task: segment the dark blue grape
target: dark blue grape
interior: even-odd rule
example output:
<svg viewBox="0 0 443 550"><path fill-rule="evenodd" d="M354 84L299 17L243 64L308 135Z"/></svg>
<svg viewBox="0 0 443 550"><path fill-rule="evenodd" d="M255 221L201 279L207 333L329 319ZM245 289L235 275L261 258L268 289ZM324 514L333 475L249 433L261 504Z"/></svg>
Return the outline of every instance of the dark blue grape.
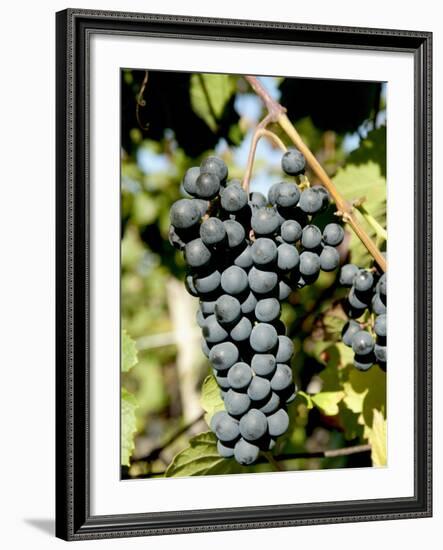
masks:
<svg viewBox="0 0 443 550"><path fill-rule="evenodd" d="M256 409L250 409L240 420L239 425L240 433L243 438L248 441L256 441L263 437L267 431L268 425L267 419L265 415L260 411Z"/></svg>
<svg viewBox="0 0 443 550"><path fill-rule="evenodd" d="M225 220L223 223L225 228L227 237L228 243L229 248L236 248L241 244L245 242L245 235L246 237L245 231L242 225L238 222L234 220Z"/></svg>
<svg viewBox="0 0 443 550"><path fill-rule="evenodd" d="M278 363L275 371L270 382L272 390L276 392L280 392L286 389L291 385L292 381L292 371L288 365L280 363Z"/></svg>
<svg viewBox="0 0 443 550"><path fill-rule="evenodd" d="M249 409L251 405L251 401L246 393L234 391L233 389L229 389L225 396L224 403L225 407L229 414L234 416L239 417L245 414Z"/></svg>
<svg viewBox="0 0 443 550"><path fill-rule="evenodd" d="M252 359L251 363L252 371L259 376L264 377L268 377L272 376L275 371L276 367L276 361L274 356L270 354L255 354Z"/></svg>
<svg viewBox="0 0 443 550"><path fill-rule="evenodd" d="M275 198L275 202L277 206L285 208L289 208L297 205L300 198L300 191L296 184L288 183L281 183L277 190Z"/></svg>
<svg viewBox="0 0 443 550"><path fill-rule="evenodd" d="M342 339L344 344L349 347L352 347L352 340L354 335L361 330L360 324L353 320L350 320L349 322L344 325L342 332Z"/></svg>
<svg viewBox="0 0 443 550"><path fill-rule="evenodd" d="M183 179L183 186L186 192L193 196L196 196L196 181L199 175L200 175L200 171L199 167L192 167L187 170Z"/></svg>
<svg viewBox="0 0 443 550"><path fill-rule="evenodd" d="M226 411L220 411L215 413L210 422L210 427L220 441L225 442L231 442L236 440L239 436L239 422L230 416Z"/></svg>
<svg viewBox="0 0 443 550"><path fill-rule="evenodd" d="M278 338L278 344L276 356L276 363L288 363L293 355L294 349L294 345L291 339L281 334Z"/></svg>
<svg viewBox="0 0 443 550"><path fill-rule="evenodd" d="M382 337L386 337L387 333L387 319L386 314L382 314L378 316L377 315L374 326L374 330L377 336Z"/></svg>
<svg viewBox="0 0 443 550"><path fill-rule="evenodd" d="M200 238L193 240L186 245L184 252L185 260L190 267L197 268L203 267L209 264L211 257L211 253L209 250Z"/></svg>
<svg viewBox="0 0 443 550"><path fill-rule="evenodd" d="M236 265L244 269L249 269L253 264L253 262L251 252L251 247L249 246L245 246L245 248L238 255L234 260L234 265Z"/></svg>
<svg viewBox="0 0 443 550"><path fill-rule="evenodd" d="M265 196L262 193L258 192L252 192L250 195L250 203L254 208L258 208L263 207L267 205L267 200Z"/></svg>
<svg viewBox="0 0 443 550"><path fill-rule="evenodd" d="M371 302L372 307L372 311L377 315L387 314L386 313L386 306L383 302L378 293L375 293L372 298L372 304Z"/></svg>
<svg viewBox="0 0 443 550"><path fill-rule="evenodd" d="M236 444L234 450L234 455L235 459L239 464L244 465L249 465L253 463L257 460L260 451L259 447L248 442L241 438Z"/></svg>
<svg viewBox="0 0 443 550"><path fill-rule="evenodd" d="M278 281L278 277L276 273L271 271L265 271L252 267L249 272L248 275L249 286L254 293L261 294L266 294L272 291L277 285Z"/></svg>
<svg viewBox="0 0 443 550"><path fill-rule="evenodd" d="M374 348L374 341L371 335L367 331L361 330L356 332L352 338L352 348L355 354L360 355L366 355L372 352Z"/></svg>
<svg viewBox="0 0 443 550"><path fill-rule="evenodd" d="M281 163L282 168L285 173L289 175L296 176L304 172L306 163L304 155L299 151L297 149L291 148L283 155Z"/></svg>
<svg viewBox="0 0 443 550"><path fill-rule="evenodd" d="M268 430L271 437L278 437L284 433L285 433L289 426L289 417L284 409L278 409L275 413L267 417ZM241 432L241 426L240 429Z"/></svg>
<svg viewBox="0 0 443 550"><path fill-rule="evenodd" d="M281 308L279 300L275 298L266 298L258 301L255 310L255 315L258 321L264 322L266 323L271 322L279 318L281 312Z"/></svg>
<svg viewBox="0 0 443 550"><path fill-rule="evenodd" d="M234 213L239 211L247 205L248 199L247 193L237 184L233 184L226 188L223 193L221 197L221 205L224 210L231 213Z"/></svg>
<svg viewBox="0 0 443 550"><path fill-rule="evenodd" d="M323 233L323 241L326 245L333 246L337 246L341 244L344 238L344 230L339 224L335 223L330 223L325 226Z"/></svg>
<svg viewBox="0 0 443 550"><path fill-rule="evenodd" d="M249 338L252 330L252 324L250 320L246 317L242 317L235 325L231 330L229 334L231 339L236 342L243 342Z"/></svg>
<svg viewBox="0 0 443 550"><path fill-rule="evenodd" d="M262 207L257 210L252 214L251 221L251 226L257 236L265 236L272 235L276 231L279 226L279 219L277 213L274 208L266 207Z"/></svg>
<svg viewBox="0 0 443 550"><path fill-rule="evenodd" d="M271 385L269 380L265 378L258 376L254 376L251 381L246 392L252 401L262 401L270 396L271 390Z"/></svg>
<svg viewBox="0 0 443 550"><path fill-rule="evenodd" d="M302 231L302 227L298 221L294 220L287 220L282 223L280 231L281 236L284 241L290 244L294 244L301 239Z"/></svg>
<svg viewBox="0 0 443 550"><path fill-rule="evenodd" d="M385 363L387 358L386 346L384 346L379 344L375 344L374 348L374 352L375 356L379 362Z"/></svg>
<svg viewBox="0 0 443 550"><path fill-rule="evenodd" d="M225 227L223 223L220 219L214 217L210 217L203 222L200 227L200 236L202 240L206 245L211 246L216 245L224 241L226 237L226 231Z"/></svg>
<svg viewBox="0 0 443 550"><path fill-rule="evenodd" d="M218 298L216 302L214 311L217 319L222 325L228 325L232 324L236 322L240 319L241 313L241 308L240 303L235 297L228 295L223 295Z"/></svg>
<svg viewBox="0 0 443 550"><path fill-rule="evenodd" d="M277 247L274 241L268 238L259 238L255 240L250 248L251 254L252 259L254 264L258 266L263 266L267 265L271 263L276 259L277 255Z"/></svg>
<svg viewBox="0 0 443 550"><path fill-rule="evenodd" d="M320 259L318 255L313 252L309 251L305 251L300 254L300 259L299 268L301 275L309 277L318 274L320 267Z"/></svg>
<svg viewBox="0 0 443 550"><path fill-rule="evenodd" d="M354 264L347 264L342 267L340 273L340 277L339 281L341 285L349 287L353 285L354 280L359 270L359 268Z"/></svg>
<svg viewBox="0 0 443 550"><path fill-rule="evenodd" d="M285 301L290 295L292 291L291 287L284 281L280 279L279 284L279 288L278 299L281 301Z"/></svg>
<svg viewBox="0 0 443 550"><path fill-rule="evenodd" d="M251 367L247 364L243 362L240 362L235 364L229 369L227 379L231 387L235 390L241 390L248 387L252 379L252 372Z"/></svg>
<svg viewBox="0 0 443 550"><path fill-rule="evenodd" d="M225 445L220 441L217 441L217 450L220 456L224 458L232 458L234 455L234 447L230 447Z"/></svg>
<svg viewBox="0 0 443 550"><path fill-rule="evenodd" d="M302 211L308 214L314 214L318 212L322 209L323 205L323 198L321 194L313 188L309 188L304 190L301 194L300 199L298 205Z"/></svg>
<svg viewBox="0 0 443 550"><path fill-rule="evenodd" d="M223 341L228 337L228 333L226 331L218 322L215 315L211 315L205 319L205 323L202 329L202 333L206 341L210 344L215 344L219 343Z"/></svg>
<svg viewBox="0 0 443 550"><path fill-rule="evenodd" d="M173 226L179 229L187 229L197 224L201 217L199 208L192 199L180 199L173 204L170 210L170 219Z"/></svg>
<svg viewBox="0 0 443 550"><path fill-rule="evenodd" d="M255 311L256 303L257 305L257 299L253 293L254 292L250 292L247 297L241 304L241 310L243 314L248 315Z"/></svg>
<svg viewBox="0 0 443 550"><path fill-rule="evenodd" d="M261 353L265 353L273 349L277 345L278 341L278 337L276 329L272 325L264 323L258 323L252 330L250 337L250 342L252 349L256 352Z"/></svg>
<svg viewBox="0 0 443 550"><path fill-rule="evenodd" d="M237 347L231 342L223 342L223 343L214 345L211 349L209 355L209 359L214 368L220 371L225 371L230 368L233 364L237 362L239 357L239 353Z"/></svg>
<svg viewBox="0 0 443 550"><path fill-rule="evenodd" d="M361 292L365 292L371 289L373 285L374 279L372 273L366 270L361 269L357 274L354 279L353 284L356 290Z"/></svg>
<svg viewBox="0 0 443 550"><path fill-rule="evenodd" d="M273 392L272 391L268 399L264 405L258 409L266 415L269 415L273 413L279 408L281 400L277 393Z"/></svg>
<svg viewBox="0 0 443 550"><path fill-rule="evenodd" d="M248 276L245 271L241 268L234 265L229 267L222 273L221 278L221 285L223 290L228 294L233 295L237 295L243 293L248 286Z"/></svg>
<svg viewBox="0 0 443 550"><path fill-rule="evenodd" d="M322 239L322 235L320 229L316 226L311 224L304 227L302 231L301 243L304 248L309 249L313 249L317 248L320 244Z"/></svg>
<svg viewBox="0 0 443 550"><path fill-rule="evenodd" d="M215 174L221 182L226 180L228 174L228 170L226 165L223 160L214 156L210 156L203 160L200 166L200 171L203 173Z"/></svg>
<svg viewBox="0 0 443 550"><path fill-rule="evenodd" d="M320 266L323 271L328 272L335 270L339 266L340 260L340 256L336 248L329 246L324 246L324 247L320 255Z"/></svg>
<svg viewBox="0 0 443 550"><path fill-rule="evenodd" d="M298 266L300 259L299 253L295 246L285 243L278 245L277 254L277 267L282 271L286 273L294 269Z"/></svg>
<svg viewBox="0 0 443 550"><path fill-rule="evenodd" d="M211 273L207 275L199 277L198 276L194 277L194 284L196 289L199 294L207 294L213 292L220 286L220 282L221 278L220 273L216 270Z"/></svg>

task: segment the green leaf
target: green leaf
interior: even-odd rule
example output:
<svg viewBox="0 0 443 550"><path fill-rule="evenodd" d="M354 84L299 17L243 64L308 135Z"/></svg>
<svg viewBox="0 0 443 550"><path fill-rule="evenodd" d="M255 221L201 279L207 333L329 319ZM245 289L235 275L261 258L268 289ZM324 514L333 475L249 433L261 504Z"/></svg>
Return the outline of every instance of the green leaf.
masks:
<svg viewBox="0 0 443 550"><path fill-rule="evenodd" d="M342 400L344 396L344 392L340 391L334 392L327 392L320 392L316 394L311 396L312 401L325 415L330 416L334 416L338 414L339 410L338 404Z"/></svg>
<svg viewBox="0 0 443 550"><path fill-rule="evenodd" d="M128 372L131 368L137 364L137 353L136 344L134 340L129 336L125 330L122 330L121 343L121 368L122 372Z"/></svg>
<svg viewBox="0 0 443 550"><path fill-rule="evenodd" d="M308 410L313 408L313 403L311 397L311 396L303 391L297 391L295 400L294 401L295 405L303 404Z"/></svg>
<svg viewBox="0 0 443 550"><path fill-rule="evenodd" d="M201 404L204 411L206 412L205 417L205 422L209 425L211 419L214 414L219 411L224 409L224 404L221 398L220 394L220 390L215 379L213 375L210 375L205 378L202 385L201 398Z"/></svg>
<svg viewBox="0 0 443 550"><path fill-rule="evenodd" d="M386 466L387 455L386 440L386 421L382 413L374 408L373 413L373 421L372 428L367 431L369 442L371 445L371 457L374 466Z"/></svg>
<svg viewBox="0 0 443 550"><path fill-rule="evenodd" d="M326 314L323 318L323 323L325 328L326 334L329 338L327 339L338 340L341 338L341 333L346 321L343 317L339 317L335 315L331 314Z"/></svg>
<svg viewBox="0 0 443 550"><path fill-rule="evenodd" d="M224 110L226 105L236 89L236 81L228 75L218 74L212 74L194 73L191 77L190 92L191 104L194 111L199 117L203 119L212 131L216 132Z"/></svg>
<svg viewBox="0 0 443 550"><path fill-rule="evenodd" d="M189 441L189 446L176 455L166 471L165 476L170 477L209 475L239 473L245 470L233 459L227 459L220 457L216 445L217 441L215 436L210 432L205 432L194 437Z"/></svg>
<svg viewBox="0 0 443 550"><path fill-rule="evenodd" d="M386 397L386 375L376 364L372 368L367 371L363 372L354 368L350 368L348 380L343 385L345 393L344 401L348 408L356 413L362 413L364 425L371 427L373 423L373 411L376 410L383 412L385 411Z"/></svg>
<svg viewBox="0 0 443 550"><path fill-rule="evenodd" d="M136 431L136 415L137 401L134 395L130 393L124 388L122 388L121 395L121 464L125 466L130 466L130 458L133 452L135 446L134 443L134 435Z"/></svg>
<svg viewBox="0 0 443 550"><path fill-rule="evenodd" d="M369 134L367 139L363 140L359 148L350 155L345 166L339 169L333 180L340 193L349 201L365 197L364 205L367 210L382 226L386 228L386 180L385 173L386 159L385 130L380 129ZM371 257L356 235L352 232L350 248L352 261L362 267L369 266L371 262ZM371 228L360 214L355 213L371 237L375 240L375 231Z"/></svg>

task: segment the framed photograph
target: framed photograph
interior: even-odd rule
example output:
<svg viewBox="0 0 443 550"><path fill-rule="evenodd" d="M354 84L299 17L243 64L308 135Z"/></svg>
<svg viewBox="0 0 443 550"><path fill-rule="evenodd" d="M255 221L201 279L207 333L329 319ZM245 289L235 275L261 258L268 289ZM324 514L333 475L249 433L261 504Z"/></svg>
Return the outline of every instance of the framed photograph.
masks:
<svg viewBox="0 0 443 550"><path fill-rule="evenodd" d="M427 517L432 514L431 409L431 76L432 34L426 32L216 19L72 9L57 13L57 312L57 355L56 535L69 540Z"/></svg>

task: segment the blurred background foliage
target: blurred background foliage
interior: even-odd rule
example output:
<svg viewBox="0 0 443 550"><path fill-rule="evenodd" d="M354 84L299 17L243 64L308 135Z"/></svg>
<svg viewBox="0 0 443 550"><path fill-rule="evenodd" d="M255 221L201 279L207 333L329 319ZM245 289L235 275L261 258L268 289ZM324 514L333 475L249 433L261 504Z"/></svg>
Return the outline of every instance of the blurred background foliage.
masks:
<svg viewBox="0 0 443 550"><path fill-rule="evenodd" d="M121 239L122 391L122 430L121 461L123 478L267 471L274 469L268 463L242 468L231 460L213 458L215 442L207 427L208 418L220 405L218 392L214 390L207 361L200 349L200 332L195 322L196 300L187 294L182 283L185 269L181 255L167 242L170 204L185 194L180 183L186 169L213 153L222 157L229 167L230 177L242 177L253 130L264 114L262 104L240 76L125 70L121 73ZM278 453L312 453L370 442L373 452L327 458L301 458L287 461L285 467L292 470L383 465L386 460L386 375L376 366L364 374L351 367L352 356L339 339L346 317L339 302L346 292L337 285L337 273L323 273L316 283L292 294L281 315L296 346L292 365L300 393L290 409L291 428L279 443ZM365 198L366 209L386 228L386 131L385 86L380 83L270 77L261 77L268 91L287 108L289 117L344 196L351 200ZM263 139L258 147L250 190L264 192L281 177L280 152ZM353 261L363 267L371 266L371 258L356 237L348 233L340 249L342 261ZM323 225L334 219L334 205L317 221ZM373 238L377 238L370 226L365 226ZM307 171L312 184L316 178ZM278 128L271 128L284 139Z"/></svg>

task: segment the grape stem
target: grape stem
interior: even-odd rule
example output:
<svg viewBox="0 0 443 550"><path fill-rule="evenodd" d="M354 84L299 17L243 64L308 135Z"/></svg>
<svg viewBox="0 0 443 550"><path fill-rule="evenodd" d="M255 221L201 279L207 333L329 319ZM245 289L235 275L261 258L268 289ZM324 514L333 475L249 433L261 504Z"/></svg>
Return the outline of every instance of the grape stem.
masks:
<svg viewBox="0 0 443 550"><path fill-rule="evenodd" d="M271 452L264 452L263 455L269 463L276 471L285 471L285 469L284 465L280 464L274 457Z"/></svg>
<svg viewBox="0 0 443 550"><path fill-rule="evenodd" d="M287 150L286 146L278 136L272 132L266 129L266 125L271 121L268 114L257 126L252 137L251 146L249 152L246 168L242 184L243 189L249 194L249 188L255 156L258 143L262 137L266 137L276 145L285 153Z"/></svg>
<svg viewBox="0 0 443 550"><path fill-rule="evenodd" d="M343 198L321 165L305 143L289 119L286 114L286 109L273 99L257 77L246 75L245 78L255 92L262 100L268 112L267 116L263 120L261 124L262 129L272 122L277 123L287 135L300 152L304 155L307 162L322 184L328 191L336 204L344 222L348 223L372 256L384 273L387 269L387 263L385 259L378 248L364 229L360 224L354 213L352 204ZM252 156L252 160L255 153Z"/></svg>

